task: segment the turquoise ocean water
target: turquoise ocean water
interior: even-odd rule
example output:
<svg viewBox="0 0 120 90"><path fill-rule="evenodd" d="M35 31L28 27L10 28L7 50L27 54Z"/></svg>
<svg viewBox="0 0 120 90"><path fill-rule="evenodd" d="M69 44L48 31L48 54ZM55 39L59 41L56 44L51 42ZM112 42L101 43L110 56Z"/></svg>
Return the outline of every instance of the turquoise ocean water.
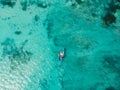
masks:
<svg viewBox="0 0 120 90"><path fill-rule="evenodd" d="M120 90L120 0L59 0L0 0L0 90ZM65 56L61 62L59 59L59 52L65 48Z"/></svg>

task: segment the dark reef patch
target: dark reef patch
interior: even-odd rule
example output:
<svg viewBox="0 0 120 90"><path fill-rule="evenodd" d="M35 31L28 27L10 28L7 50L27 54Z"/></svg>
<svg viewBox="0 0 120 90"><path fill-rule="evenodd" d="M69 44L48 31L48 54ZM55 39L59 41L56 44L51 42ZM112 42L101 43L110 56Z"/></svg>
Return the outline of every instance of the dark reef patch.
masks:
<svg viewBox="0 0 120 90"><path fill-rule="evenodd" d="M3 6L7 6L6 5L13 8L15 6L16 2L12 0L1 0L0 2Z"/></svg>
<svg viewBox="0 0 120 90"><path fill-rule="evenodd" d="M105 9L106 13L102 19L103 19L104 24L108 26L109 25L116 22L117 16L116 18L115 13L118 11L116 10L120 10L120 4L118 3L119 1L112 0L110 1L112 2L108 3L108 7L105 7Z"/></svg>
<svg viewBox="0 0 120 90"><path fill-rule="evenodd" d="M15 34L18 35L22 34L22 32L20 31L15 31Z"/></svg>
<svg viewBox="0 0 120 90"><path fill-rule="evenodd" d="M110 1L112 2L107 5L110 7L106 8L107 10L107 11L111 12L116 13L117 10L120 9L120 5L116 2L118 1L114 2L116 1Z"/></svg>
<svg viewBox="0 0 120 90"><path fill-rule="evenodd" d="M47 18L44 22L43 24L46 28L48 36L49 38L51 35L52 30L54 23L53 25L53 21Z"/></svg>
<svg viewBox="0 0 120 90"><path fill-rule="evenodd" d="M45 3L40 2L36 4L38 5L36 6L43 8L47 8L49 6Z"/></svg>
<svg viewBox="0 0 120 90"><path fill-rule="evenodd" d="M120 0L116 0L119 2L120 2Z"/></svg>
<svg viewBox="0 0 120 90"><path fill-rule="evenodd" d="M106 55L104 56L103 57L103 66L107 68L108 68L113 71L119 75L120 75L120 63L119 59L120 61L120 56L118 55Z"/></svg>
<svg viewBox="0 0 120 90"><path fill-rule="evenodd" d="M22 10L25 11L27 10L27 6L28 2L26 1L24 1L20 3L22 7Z"/></svg>
<svg viewBox="0 0 120 90"><path fill-rule="evenodd" d="M110 86L105 89L106 90L117 90L112 86Z"/></svg>
<svg viewBox="0 0 120 90"><path fill-rule="evenodd" d="M107 14L103 17L103 21L105 25L109 25L116 22L116 17L111 13L105 13Z"/></svg>
<svg viewBox="0 0 120 90"><path fill-rule="evenodd" d="M82 0L74 0L79 4L83 3L82 2Z"/></svg>
<svg viewBox="0 0 120 90"><path fill-rule="evenodd" d="M104 59L107 65L108 64L109 66L113 66L113 67L119 62L112 56L105 56Z"/></svg>
<svg viewBox="0 0 120 90"><path fill-rule="evenodd" d="M27 40L22 43L21 46L22 47L17 47L15 42L14 39L8 38L1 44L3 47L3 51L2 56L4 57L8 57L10 62L11 62L11 69L16 69L17 66L21 64L26 64L29 60L30 62L30 59L32 55L32 53L27 50L24 49L25 44L26 46Z"/></svg>
<svg viewBox="0 0 120 90"><path fill-rule="evenodd" d="M37 15L35 15L34 18L35 21L37 21L41 18Z"/></svg>

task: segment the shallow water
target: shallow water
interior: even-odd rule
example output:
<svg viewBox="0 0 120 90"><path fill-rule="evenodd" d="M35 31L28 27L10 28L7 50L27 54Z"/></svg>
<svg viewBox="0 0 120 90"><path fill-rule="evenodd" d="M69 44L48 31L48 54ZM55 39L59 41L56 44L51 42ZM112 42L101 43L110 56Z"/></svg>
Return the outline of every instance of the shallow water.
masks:
<svg viewBox="0 0 120 90"><path fill-rule="evenodd" d="M110 23L110 25L104 24L109 22L103 21L101 17L105 15L107 9L104 9L105 7L112 0L107 0L102 2L98 0L93 1L83 0L65 0L58 1L56 0L50 0L36 1L32 0L24 1L15 1L15 6L12 0L7 2L3 0L0 1L0 29L1 27L0 34L0 90L120 90L120 54L119 56L120 50L120 18L119 16L120 12L118 8L115 14L117 19L115 23ZM62 61L59 60L58 53L65 47L65 56ZM115 5L120 4L118 0L114 1Z"/></svg>

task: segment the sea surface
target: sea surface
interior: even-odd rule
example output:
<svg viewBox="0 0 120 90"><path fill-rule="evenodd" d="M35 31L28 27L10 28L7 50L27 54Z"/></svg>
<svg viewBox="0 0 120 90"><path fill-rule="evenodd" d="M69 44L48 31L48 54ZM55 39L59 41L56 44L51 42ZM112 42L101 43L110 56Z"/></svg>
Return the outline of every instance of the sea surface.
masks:
<svg viewBox="0 0 120 90"><path fill-rule="evenodd" d="M0 90L120 90L120 0L0 0ZM59 53L64 49L64 58L61 60L59 60Z"/></svg>

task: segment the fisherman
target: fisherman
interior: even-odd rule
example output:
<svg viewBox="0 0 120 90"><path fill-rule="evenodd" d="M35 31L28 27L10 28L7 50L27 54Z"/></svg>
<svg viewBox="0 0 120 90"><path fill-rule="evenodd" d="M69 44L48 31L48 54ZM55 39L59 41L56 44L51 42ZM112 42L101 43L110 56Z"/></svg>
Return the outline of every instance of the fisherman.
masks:
<svg viewBox="0 0 120 90"><path fill-rule="evenodd" d="M65 56L65 48L59 52L59 60L63 60L63 59Z"/></svg>

